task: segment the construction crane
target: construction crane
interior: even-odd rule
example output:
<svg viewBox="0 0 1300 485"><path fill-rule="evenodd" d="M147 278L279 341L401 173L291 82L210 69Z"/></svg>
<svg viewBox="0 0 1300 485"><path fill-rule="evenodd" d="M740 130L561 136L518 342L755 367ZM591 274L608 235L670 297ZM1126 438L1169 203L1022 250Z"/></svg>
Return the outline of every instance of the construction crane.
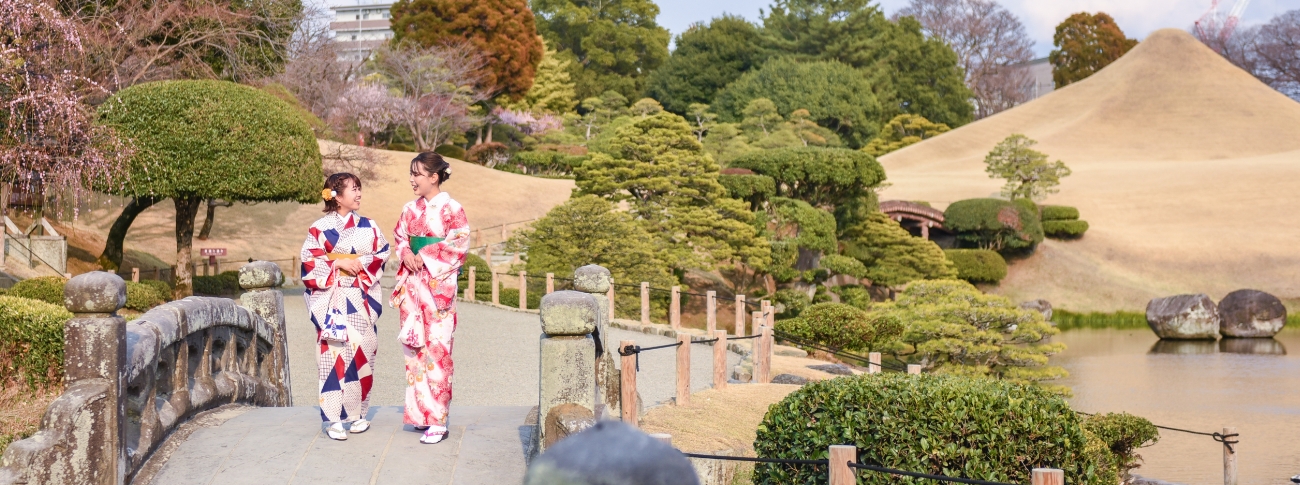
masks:
<svg viewBox="0 0 1300 485"><path fill-rule="evenodd" d="M1227 40L1233 33L1243 12L1251 0L1237 0L1229 11L1226 19L1220 19L1219 6L1221 0L1211 0L1210 8L1196 21L1195 26L1198 37L1205 39L1217 38L1221 42Z"/></svg>

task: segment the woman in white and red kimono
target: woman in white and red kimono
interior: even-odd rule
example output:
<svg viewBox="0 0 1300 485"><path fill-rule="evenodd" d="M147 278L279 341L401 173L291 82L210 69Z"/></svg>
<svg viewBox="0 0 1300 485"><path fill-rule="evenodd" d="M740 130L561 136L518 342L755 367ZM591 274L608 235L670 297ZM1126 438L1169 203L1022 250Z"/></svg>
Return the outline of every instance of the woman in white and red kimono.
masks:
<svg viewBox="0 0 1300 485"><path fill-rule="evenodd" d="M410 182L417 199L406 204L395 230L396 248L403 264L398 270L391 304L399 310L401 322L398 339L403 345L407 382L404 422L424 431L420 442L430 444L437 443L446 438L448 409L452 396L452 357L453 335L457 322L455 302L458 273L465 260L469 245L470 231L463 207L442 190L440 185L450 177L450 165L439 155L427 151L418 155L411 163Z"/></svg>
<svg viewBox="0 0 1300 485"><path fill-rule="evenodd" d="M330 439L346 440L348 432L361 433L371 427L367 417L377 345L376 323L382 311L380 282L390 247L381 231L373 221L357 214L361 201L361 182L354 174L338 173L327 178L322 195L326 202L325 215L311 226L301 251L301 276L306 289L304 295L311 319L317 330L319 398L322 420L330 425L326 429ZM346 431L343 423L351 424Z"/></svg>

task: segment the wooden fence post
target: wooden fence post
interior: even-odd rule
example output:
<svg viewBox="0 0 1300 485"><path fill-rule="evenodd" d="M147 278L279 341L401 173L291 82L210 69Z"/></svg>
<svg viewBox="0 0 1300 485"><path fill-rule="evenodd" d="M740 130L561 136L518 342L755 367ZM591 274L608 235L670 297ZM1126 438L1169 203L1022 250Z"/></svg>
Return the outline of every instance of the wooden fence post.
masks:
<svg viewBox="0 0 1300 485"><path fill-rule="evenodd" d="M907 373L910 374L917 375L921 374L922 366L918 364L909 364L907 367Z"/></svg>
<svg viewBox="0 0 1300 485"><path fill-rule="evenodd" d="M744 329L745 315L747 314L745 302L745 295L735 295L735 327L733 332L737 337L744 336Z"/></svg>
<svg viewBox="0 0 1300 485"><path fill-rule="evenodd" d="M519 281L519 298L518 309L527 309L527 279L525 270L518 273Z"/></svg>
<svg viewBox="0 0 1300 485"><path fill-rule="evenodd" d="M831 445L829 448L828 458L829 470L829 485L854 485L857 483L855 470L849 466L849 462L856 462L857 458L857 448L853 445Z"/></svg>
<svg viewBox="0 0 1300 485"><path fill-rule="evenodd" d="M773 345L772 328L764 326L761 330L760 337L756 339L757 341L754 369L754 377L757 382L765 384L771 382L771 363L773 351Z"/></svg>
<svg viewBox="0 0 1300 485"><path fill-rule="evenodd" d="M870 352L868 356L869 365L867 373L870 374L880 373L882 371L881 364L881 352Z"/></svg>
<svg viewBox="0 0 1300 485"><path fill-rule="evenodd" d="M713 335L716 329L716 291L708 291L706 294L706 335Z"/></svg>
<svg viewBox="0 0 1300 485"><path fill-rule="evenodd" d="M681 311L680 298L680 286L671 286L671 295L669 317L669 322L672 329L676 330L680 330L680 315Z"/></svg>
<svg viewBox="0 0 1300 485"><path fill-rule="evenodd" d="M690 404L690 368L691 364L690 355L691 335L681 332L678 336L678 343L676 355L676 405L682 406Z"/></svg>
<svg viewBox="0 0 1300 485"><path fill-rule="evenodd" d="M1031 469L1031 485L1064 485L1065 483L1063 470L1058 469L1038 468Z"/></svg>
<svg viewBox="0 0 1300 485"><path fill-rule="evenodd" d="M295 282L300 280L301 271L301 267L299 262L299 258L296 254L292 259L292 267L289 273L290 274L289 279L290 283L296 284Z"/></svg>
<svg viewBox="0 0 1300 485"><path fill-rule="evenodd" d="M609 312L608 317L610 323L615 319L616 312L615 311L615 289L613 281L611 280L609 289L607 291L607 297L609 304Z"/></svg>
<svg viewBox="0 0 1300 485"><path fill-rule="evenodd" d="M774 328L775 318L775 312L774 305L769 301L765 300L765 325L770 328Z"/></svg>
<svg viewBox="0 0 1300 485"><path fill-rule="evenodd" d="M545 294L549 295L554 292L554 274L549 272L546 275L546 289Z"/></svg>
<svg viewBox="0 0 1300 485"><path fill-rule="evenodd" d="M140 269L137 267L133 267L132 270L132 281L138 283L140 280Z"/></svg>
<svg viewBox="0 0 1300 485"><path fill-rule="evenodd" d="M500 304L499 296L500 292L499 282L497 273L494 270L492 273L492 303L498 305Z"/></svg>
<svg viewBox="0 0 1300 485"><path fill-rule="evenodd" d="M649 282L641 282L641 325L650 325L650 309L649 286Z"/></svg>
<svg viewBox="0 0 1300 485"><path fill-rule="evenodd" d="M657 441L661 442L667 445L672 446L672 438L670 434L664 433L654 433L649 436Z"/></svg>
<svg viewBox="0 0 1300 485"><path fill-rule="evenodd" d="M1224 485L1238 485L1237 458L1235 451L1229 444L1230 441L1238 441L1232 435L1237 433L1236 427L1223 427L1222 431L1224 442L1223 456L1224 466Z"/></svg>
<svg viewBox="0 0 1300 485"><path fill-rule="evenodd" d="M492 264L492 246L488 243L485 247L485 254L484 259L487 264L490 268Z"/></svg>
<svg viewBox="0 0 1300 485"><path fill-rule="evenodd" d="M621 360L621 376L620 391L621 415L623 422L639 429L638 418L636 380L636 354L628 355L621 355L621 350L630 346L634 346L636 342L629 340L622 340L619 345Z"/></svg>
<svg viewBox="0 0 1300 485"><path fill-rule="evenodd" d="M466 299L469 301L476 301L476 267L470 266L468 270L468 285L466 289Z"/></svg>
<svg viewBox="0 0 1300 485"><path fill-rule="evenodd" d="M748 332L752 335L757 335L760 333L763 326L764 319L762 311L756 311L752 313L751 326Z"/></svg>
<svg viewBox="0 0 1300 485"><path fill-rule="evenodd" d="M162 267L156 267L155 270L155 279L160 281L163 280L162 271ZM297 274L297 269L294 269L290 274ZM290 276L291 283L293 276ZM296 262L296 257L295 260Z"/></svg>
<svg viewBox="0 0 1300 485"><path fill-rule="evenodd" d="M725 389L727 382L726 370L727 366L727 342L726 331L722 330L717 330L712 333L716 339L713 346L713 355L714 361L713 372L714 389Z"/></svg>

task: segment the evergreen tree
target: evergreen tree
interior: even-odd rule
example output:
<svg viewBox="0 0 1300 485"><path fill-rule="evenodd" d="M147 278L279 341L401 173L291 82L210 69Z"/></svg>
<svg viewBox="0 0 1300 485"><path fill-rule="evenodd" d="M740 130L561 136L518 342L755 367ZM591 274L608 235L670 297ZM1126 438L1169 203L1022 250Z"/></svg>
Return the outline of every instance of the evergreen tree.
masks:
<svg viewBox="0 0 1300 485"><path fill-rule="evenodd" d="M479 72L479 86L486 92L506 95L513 99L521 98L533 85L536 69L543 56L544 46L536 34L533 14L525 0L398 0L391 8L391 22L395 42L412 42L425 47L431 47L453 41L466 41L482 53L486 62Z"/></svg>
<svg viewBox="0 0 1300 485"><path fill-rule="evenodd" d="M764 42L774 55L787 54L801 60L834 60L864 70L880 105L876 126L899 114L912 113L955 127L973 120L972 93L965 85L956 53L939 39L925 37L918 22L910 17L903 17L892 23L870 0L776 0L763 21ZM819 114L811 106L807 106L815 117ZM860 147L865 139L852 144Z"/></svg>
<svg viewBox="0 0 1300 485"><path fill-rule="evenodd" d="M754 217L744 202L727 197L726 189L718 182L719 168L706 154L685 120L675 114L661 112L614 128L605 148L575 170L578 193L596 195L614 202L627 202L631 213L646 226L647 232L659 238L669 264L680 270L691 268L711 269L727 263L741 263L757 267L766 264L769 250L752 224Z"/></svg>
<svg viewBox="0 0 1300 485"><path fill-rule="evenodd" d="M571 61L560 58L555 50L548 47L536 69L533 85L517 104L506 101L502 104L512 109L537 113L561 114L573 111L577 105L575 86L568 71Z"/></svg>
<svg viewBox="0 0 1300 485"><path fill-rule="evenodd" d="M867 278L876 286L894 287L918 280L956 278L957 272L954 264L946 258L941 248L931 241L913 236L882 212L872 212L866 219L846 229L843 235L843 254L862 262L865 270L859 277Z"/></svg>
<svg viewBox="0 0 1300 485"><path fill-rule="evenodd" d="M761 49L760 34L758 27L739 16L724 15L713 19L706 25L700 23L694 24L677 36L674 49L665 63L651 74L648 80L647 94L661 102L668 111L685 115L693 103L710 103L718 91L744 73L757 67L766 59L765 51Z"/></svg>
<svg viewBox="0 0 1300 485"><path fill-rule="evenodd" d="M932 122L919 115L903 114L895 117L881 130L880 134L865 146L862 150L877 157L949 131L949 127L945 124Z"/></svg>
<svg viewBox="0 0 1300 485"><path fill-rule="evenodd" d="M1084 11L1072 15L1056 27L1053 42L1056 48L1049 54L1049 60L1053 66L1053 77L1056 87L1059 88L1086 78L1118 59L1137 44L1136 40L1127 38L1112 17L1105 13L1089 14Z"/></svg>
<svg viewBox="0 0 1300 485"><path fill-rule="evenodd" d="M719 92L712 106L722 121L735 122L745 119L745 110L753 100L764 98L774 103L777 114L786 115L800 109L808 110L808 119L833 131L851 146L859 147L875 136L879 129L881 108L872 89L872 85L862 72L838 61L821 61L799 62L791 57L770 60L760 68L745 74Z"/></svg>
<svg viewBox="0 0 1300 485"><path fill-rule="evenodd" d="M640 99L645 88L646 77L663 63L668 57L669 32L655 23L660 8L651 0L627 0L616 2L584 0L532 0L532 7L537 16L537 31L565 57L574 61L570 66L570 72L580 99L598 96L608 90L613 90L630 99Z"/></svg>
<svg viewBox="0 0 1300 485"><path fill-rule="evenodd" d="M1022 134L1013 134L998 144L985 158L986 170L990 178L1002 178L1008 180L1002 189L1002 195L1010 199L1022 199L1040 200L1048 194L1059 192L1060 178L1071 175L1071 170L1061 161L1049 162L1047 155L1030 148L1038 143Z"/></svg>
<svg viewBox="0 0 1300 485"><path fill-rule="evenodd" d="M686 116L688 120L693 126L693 132L697 135L697 140L703 143L705 135L716 125L716 121L717 115L709 111L709 105L700 103L693 103L689 105Z"/></svg>

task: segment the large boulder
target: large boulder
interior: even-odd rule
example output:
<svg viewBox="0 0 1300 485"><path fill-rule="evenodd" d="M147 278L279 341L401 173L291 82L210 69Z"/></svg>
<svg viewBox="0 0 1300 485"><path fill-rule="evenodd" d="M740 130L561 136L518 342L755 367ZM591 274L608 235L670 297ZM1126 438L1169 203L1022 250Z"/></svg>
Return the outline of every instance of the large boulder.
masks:
<svg viewBox="0 0 1300 485"><path fill-rule="evenodd" d="M1216 304L1206 294L1189 294L1154 299L1149 302L1146 311L1146 319L1152 330L1162 339L1215 339L1219 336L1220 318Z"/></svg>
<svg viewBox="0 0 1300 485"><path fill-rule="evenodd" d="M1037 299L1020 303L1019 308L1038 312L1043 315L1044 320L1050 323L1053 312L1051 303L1043 299Z"/></svg>
<svg viewBox="0 0 1300 485"><path fill-rule="evenodd" d="M1286 308L1278 298L1272 295L1258 290L1242 289L1230 293L1219 302L1218 311L1221 319L1220 332L1226 337L1272 337L1282 329L1286 322Z"/></svg>

